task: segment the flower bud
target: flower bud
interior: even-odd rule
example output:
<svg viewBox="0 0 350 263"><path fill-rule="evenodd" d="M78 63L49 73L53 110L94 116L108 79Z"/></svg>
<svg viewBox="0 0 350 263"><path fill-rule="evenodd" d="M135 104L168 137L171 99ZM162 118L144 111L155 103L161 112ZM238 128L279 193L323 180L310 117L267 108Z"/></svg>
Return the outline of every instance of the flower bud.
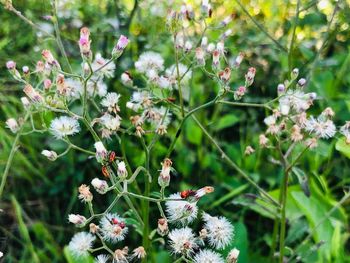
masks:
<svg viewBox="0 0 350 263"><path fill-rule="evenodd" d="M170 178L170 174L172 163L171 159L165 158L162 164L162 169L158 178L158 182L161 187L164 188L168 186L169 186Z"/></svg>
<svg viewBox="0 0 350 263"><path fill-rule="evenodd" d="M6 61L6 66L8 70L12 70L16 69L16 63L13 61L8 61L7 63Z"/></svg>
<svg viewBox="0 0 350 263"><path fill-rule="evenodd" d="M234 64L235 67L239 67L241 63L242 62L244 57L244 53L242 52L240 52L238 56L236 58Z"/></svg>
<svg viewBox="0 0 350 263"><path fill-rule="evenodd" d="M254 67L250 67L248 70L248 71L245 76L246 82L246 86L248 87L252 85L253 84L256 72L256 69Z"/></svg>
<svg viewBox="0 0 350 263"><path fill-rule="evenodd" d="M296 79L298 77L299 73L299 69L298 68L294 68L291 73L291 76L292 80Z"/></svg>
<svg viewBox="0 0 350 263"><path fill-rule="evenodd" d="M196 48L196 52L195 53L197 61L199 65L204 66L205 64L205 54L202 48L201 47L197 47L199 48Z"/></svg>
<svg viewBox="0 0 350 263"><path fill-rule="evenodd" d="M99 163L101 163L106 159L107 155L107 151L102 142L100 141L99 141L95 143L94 146L96 150L96 158Z"/></svg>
<svg viewBox="0 0 350 263"><path fill-rule="evenodd" d="M30 102L27 97L22 97L21 100L22 104L24 108L28 108L30 106Z"/></svg>
<svg viewBox="0 0 350 263"><path fill-rule="evenodd" d="M259 145L262 147L266 147L268 142L268 138L263 134L259 135Z"/></svg>
<svg viewBox="0 0 350 263"><path fill-rule="evenodd" d="M229 24L233 19L233 14L229 16L227 16L221 23L220 22L221 26L225 26Z"/></svg>
<svg viewBox="0 0 350 263"><path fill-rule="evenodd" d="M133 84L133 80L130 73L128 71L124 71L126 72L122 73L121 78L122 83L127 86L132 86Z"/></svg>
<svg viewBox="0 0 350 263"><path fill-rule="evenodd" d="M158 224L157 231L159 235L163 236L167 235L169 231L168 224L167 220L165 218L161 218L159 219L158 220Z"/></svg>
<svg viewBox="0 0 350 263"><path fill-rule="evenodd" d="M300 88L303 88L304 87L306 83L306 79L305 78L301 78L301 80L300 78L297 84Z"/></svg>
<svg viewBox="0 0 350 263"><path fill-rule="evenodd" d="M234 98L235 100L239 100L245 95L246 91L246 87L245 86L241 86L236 90L235 90L234 94Z"/></svg>
<svg viewBox="0 0 350 263"><path fill-rule="evenodd" d="M91 43L90 36L90 32L88 28L87 27L83 27L82 29L81 27L80 33L79 46L81 54L84 58L91 60L92 56L91 47L90 48Z"/></svg>
<svg viewBox="0 0 350 263"><path fill-rule="evenodd" d="M53 57L52 53L48 50L43 50L42 52L42 56L46 63L47 62L50 66L54 66L60 69L60 66L56 59Z"/></svg>
<svg viewBox="0 0 350 263"><path fill-rule="evenodd" d="M17 133L19 129L19 125L17 121L13 118L11 118L6 121L7 128L9 128L10 129L12 133Z"/></svg>
<svg viewBox="0 0 350 263"><path fill-rule="evenodd" d="M90 223L89 228L90 233L94 234L98 232L99 228L99 226L93 223Z"/></svg>
<svg viewBox="0 0 350 263"><path fill-rule="evenodd" d="M213 53L213 67L217 67L219 65L220 59L220 52L217 50L216 49Z"/></svg>
<svg viewBox="0 0 350 263"><path fill-rule="evenodd" d="M39 92L38 92L29 84L25 85L25 86L23 90L26 95L34 102L39 103L43 101L43 97L41 96Z"/></svg>
<svg viewBox="0 0 350 263"><path fill-rule="evenodd" d="M228 67L226 67L223 71L219 72L219 77L222 81L227 82L230 80L231 74L231 69Z"/></svg>
<svg viewBox="0 0 350 263"><path fill-rule="evenodd" d="M215 48L216 48L214 43L209 43L206 50L209 54L210 53L214 52Z"/></svg>
<svg viewBox="0 0 350 263"><path fill-rule="evenodd" d="M72 223L77 226L83 226L85 224L86 220L87 219L83 216L78 214L69 214L68 217L69 222Z"/></svg>
<svg viewBox="0 0 350 263"><path fill-rule="evenodd" d="M286 89L285 90L285 85L280 83L279 85L278 83L277 90L278 95L279 94L284 93Z"/></svg>
<svg viewBox="0 0 350 263"><path fill-rule="evenodd" d="M129 40L126 36L122 35L121 35L116 45L113 49L112 52L112 57L119 57L122 53L124 49L125 49L129 42Z"/></svg>
<svg viewBox="0 0 350 263"><path fill-rule="evenodd" d="M193 46L191 42L190 41L186 41L184 46L185 50L185 52L189 52L192 48Z"/></svg>
<svg viewBox="0 0 350 263"><path fill-rule="evenodd" d="M240 251L238 249L234 248L229 252L229 253L226 259L227 263L237 263Z"/></svg>
<svg viewBox="0 0 350 263"><path fill-rule="evenodd" d="M22 69L23 74L28 75L30 72L29 67L27 66L23 66Z"/></svg>
<svg viewBox="0 0 350 263"><path fill-rule="evenodd" d="M225 42L221 41L217 43L216 48L222 56L223 55L224 55L225 52L224 43Z"/></svg>
<svg viewBox="0 0 350 263"><path fill-rule="evenodd" d="M54 151L44 150L40 153L43 155L46 157L47 157L47 159L51 161L55 161L56 160L58 156L56 152Z"/></svg>
<svg viewBox="0 0 350 263"><path fill-rule="evenodd" d="M44 86L45 90L49 90L52 84L51 80L49 79L45 79L44 82Z"/></svg>
<svg viewBox="0 0 350 263"><path fill-rule="evenodd" d="M250 155L256 151L250 146L247 146L244 153L246 155Z"/></svg>
<svg viewBox="0 0 350 263"><path fill-rule="evenodd" d="M224 40L225 39L229 37L231 34L232 36L233 31L230 29L227 30L222 34L220 38Z"/></svg>
<svg viewBox="0 0 350 263"><path fill-rule="evenodd" d="M108 183L106 181L98 179L99 178L94 178L91 182L91 184L97 192L101 194L105 194L107 192L108 188Z"/></svg>
<svg viewBox="0 0 350 263"><path fill-rule="evenodd" d="M207 46L208 44L208 38L204 36L201 40L201 46L204 50Z"/></svg>
<svg viewBox="0 0 350 263"><path fill-rule="evenodd" d="M125 179L127 177L128 173L127 171L125 162L122 161L117 164L118 167L117 172L118 176L122 179Z"/></svg>
<svg viewBox="0 0 350 263"><path fill-rule="evenodd" d="M214 192L214 187L208 186L206 186L196 191L195 194L196 199L199 199L205 195L210 193Z"/></svg>

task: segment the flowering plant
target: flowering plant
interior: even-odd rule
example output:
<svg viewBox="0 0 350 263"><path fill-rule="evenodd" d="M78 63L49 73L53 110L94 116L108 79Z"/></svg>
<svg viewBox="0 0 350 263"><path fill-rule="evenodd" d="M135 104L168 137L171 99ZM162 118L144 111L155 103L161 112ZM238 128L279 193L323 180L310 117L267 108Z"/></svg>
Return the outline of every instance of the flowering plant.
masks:
<svg viewBox="0 0 350 263"><path fill-rule="evenodd" d="M23 66L21 73L15 61L7 61L6 66L10 74L23 88L24 95L21 100L25 114L20 118L10 117L6 122L7 127L16 135L16 142L20 136L36 133L49 133L56 139L65 143L66 149L59 153L51 149L43 148L41 154L51 161L56 161L72 150L82 153L87 161L94 158L101 170L91 181L78 186L78 197L90 214L69 214L68 221L79 229L68 244L68 250L76 258L87 258L92 254L97 262L127 262L135 260L152 261L151 251L155 246L168 248L176 262L223 262L236 263L239 257L239 250L231 245L235 232L232 220L221 215L209 215L201 205L201 199L214 192L214 186L203 185L197 189L187 189L183 191L167 192L179 164L172 161L173 152L187 120L192 119L216 149L220 152L222 159L251 185L258 193L255 198L268 204L279 215L275 217L273 238L271 242L272 251L278 250L279 263L285 260L286 213L289 177L296 172L296 165L307 151L316 147L321 140L328 140L336 135L337 129L333 121L334 111L328 106L316 117L308 112L319 97L316 93L307 91L308 79L300 78L298 68L292 69L289 76L276 89L276 97L263 103L252 102L246 94L254 94L254 80L259 69L248 67L244 76L238 76L245 84L237 85L232 83L232 76L238 71L245 56L243 51L230 57L225 41L234 33L228 27L234 18L231 14L218 23L209 23L213 10L209 1L203 1L198 9L186 4L171 9L165 18L174 55L168 64L161 54L151 49L140 54L133 67L121 74L120 81L122 85L113 91L109 91L105 81L114 76L119 59L133 42L126 36L121 34L107 59L91 49L95 36L87 27L80 28L80 37L77 41L81 57L80 67L72 69L57 32L58 44L65 62L62 66L56 54L47 49L41 51L42 59L36 62L35 68ZM284 176L278 200L259 185L229 157L195 114L216 105L261 108L268 113L263 122L267 128L260 136L257 145L246 145L244 155L254 154L256 148L277 153L274 163L282 167ZM196 70L216 84L216 95L206 103L191 108L191 81ZM125 152L124 140L136 140L143 151L144 164L134 165L128 160L133 151ZM166 150L159 167L152 167L151 157L157 143L164 143ZM34 124L33 117L49 112L55 115L48 125L42 120L40 129ZM112 201L103 209L93 203L100 195L113 196ZM91 138L89 146L77 145L72 141L80 133ZM338 131L350 143L350 125L347 121ZM139 243L129 243L129 237L138 233L143 238ZM206 33L211 30L221 33L214 39L209 39ZM116 211L120 202L129 206L127 211ZM302 186L306 195L311 194L303 177ZM121 94L120 89L129 91L125 102ZM7 1L7 9L16 12L11 2ZM174 137L167 134L170 129L176 129ZM138 182L144 182L143 192L139 189ZM150 214L154 207L157 214ZM2 183L0 195L5 187ZM277 236L279 245L277 250Z"/></svg>

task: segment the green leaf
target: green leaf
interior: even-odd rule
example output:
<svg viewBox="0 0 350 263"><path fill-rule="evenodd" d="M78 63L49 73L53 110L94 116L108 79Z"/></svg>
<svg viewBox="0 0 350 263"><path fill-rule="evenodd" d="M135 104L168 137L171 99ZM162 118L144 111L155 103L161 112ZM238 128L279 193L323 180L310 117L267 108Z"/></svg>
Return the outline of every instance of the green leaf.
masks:
<svg viewBox="0 0 350 263"><path fill-rule="evenodd" d="M350 144L347 144L345 140L345 138L340 138L342 139L338 139L335 148L336 146L336 150L337 150L343 154L348 158L350 158Z"/></svg>
<svg viewBox="0 0 350 263"><path fill-rule="evenodd" d="M186 137L188 140L190 142L197 145L200 145L202 141L202 130L196 124L193 120L188 120L185 126L185 129Z"/></svg>
<svg viewBox="0 0 350 263"><path fill-rule="evenodd" d="M215 125L213 125L214 130L217 131L230 127L237 123L239 120L239 119L236 115L230 114L231 115L226 115L221 118L217 121Z"/></svg>
<svg viewBox="0 0 350 263"><path fill-rule="evenodd" d="M71 252L68 248L68 246L65 246L64 249L64 254L66 259L68 263L93 263L94 261L93 257L89 256L80 258L74 257Z"/></svg>

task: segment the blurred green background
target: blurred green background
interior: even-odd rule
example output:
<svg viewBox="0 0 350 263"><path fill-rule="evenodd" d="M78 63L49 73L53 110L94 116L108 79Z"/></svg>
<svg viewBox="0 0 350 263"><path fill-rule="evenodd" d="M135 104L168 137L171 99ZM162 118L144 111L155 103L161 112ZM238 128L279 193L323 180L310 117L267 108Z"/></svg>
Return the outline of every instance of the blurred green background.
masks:
<svg viewBox="0 0 350 263"><path fill-rule="evenodd" d="M210 22L218 22L231 13L235 13L235 19L229 26L234 34L225 42L228 57L232 59L242 50L247 55L242 65L233 75L231 86L235 88L244 82L244 74L250 65L257 69L255 81L246 100L257 102L265 101L276 96L276 88L289 74L291 68L300 68L300 75L308 79L307 91L317 92L320 97L312 111L316 114L329 105L336 111L335 123L339 126L350 119L350 38L350 14L349 1L300 1L300 13L296 34L296 40L290 57L267 36L267 32L285 48L289 48L297 1L265 0L241 1L242 7L235 1L212 1L214 12ZM100 175L100 169L95 161L88 161L84 155L71 152L55 162L48 162L40 153L43 148L51 148L58 151L64 151L64 145L47 135L35 134L21 138L19 150L15 156L0 205L0 251L4 252L4 262L33 262L35 256L42 262L65 262L69 261L63 250L76 229L67 223L67 214L74 213L88 214L77 198L77 187ZM300 174L308 179L312 197L305 197L296 175L292 177L287 214L290 225L286 242L291 252L301 256L303 262L350 262L349 225L350 201L339 202L348 188L350 179L349 147L345 145L340 152L335 149L337 138L322 143L303 157L298 167ZM200 201L199 206L212 214L223 214L233 222L236 228L235 242L231 245L238 247L241 252L239 262L269 262L273 215L261 204L252 202L247 193L255 193L250 185L222 161L219 154L195 123L189 119L173 153L172 159L178 174L174 176L168 193L190 188L196 189L205 185L214 185L217 191ZM174 63L171 37L165 26L164 19L169 6L179 7L182 1L174 1L173 5L165 1L133 1L81 0L77 1L59 1L58 15L63 42L74 69L79 70L80 56L77 44L80 26L88 26L92 34L92 50L101 52L104 57L108 57L117 38L122 34L128 35L132 43L117 63L115 78L108 80L109 90L123 94L122 111L131 91L122 86L119 79L122 72L133 68L133 63L144 50L151 49L162 54L168 67ZM260 109L236 108L219 105L196 114L232 159L265 189L278 196L278 187L282 178L282 169L272 162L276 154L258 148L258 135L264 131L263 120L265 113ZM14 137L4 125L8 117L19 117L23 111L20 101L22 87L12 80L5 66L6 61L15 60L19 68L25 65L34 68L42 49L49 48L59 55L55 40L45 37L0 5L0 171L4 170ZM50 1L38 0L14 0L13 5L27 17L53 34L53 26L42 17L51 14ZM214 97L218 87L197 69L190 84L191 91L190 108L204 103ZM151 171L155 178L179 122L175 122L169 129L169 133L156 146L152 155ZM127 138L123 146L133 169L145 159L138 140ZM166 245L154 244L157 262L173 262L165 250ZM83 133L73 138L75 143L92 150L92 139ZM96 196L95 207L106 208L110 200ZM141 237L133 232L124 243L140 244ZM255 154L245 158L244 149L248 144L257 149ZM122 146L112 140L108 145L120 155ZM214 42L219 36L218 32L208 31L207 37ZM121 203L117 209L126 212L127 208ZM156 227L157 218L151 218L152 227ZM339 207L331 214L327 214L334 206ZM266 31L262 31L255 23L262 26ZM197 5L198 1L185 1ZM311 238L303 242L310 232ZM63 65L64 60L56 55ZM321 241L325 243L317 249ZM54 116L47 115L48 120Z"/></svg>

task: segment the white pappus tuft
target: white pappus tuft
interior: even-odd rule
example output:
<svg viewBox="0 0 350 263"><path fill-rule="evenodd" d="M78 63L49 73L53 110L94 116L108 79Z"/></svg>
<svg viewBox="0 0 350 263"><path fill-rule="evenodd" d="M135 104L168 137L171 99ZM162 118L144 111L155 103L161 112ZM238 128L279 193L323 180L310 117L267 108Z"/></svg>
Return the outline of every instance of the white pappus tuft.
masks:
<svg viewBox="0 0 350 263"><path fill-rule="evenodd" d="M91 250L95 238L96 237L91 234L86 232L80 232L76 234L75 234L71 240L68 246L68 248L75 257L85 257L89 254L88 252L90 248Z"/></svg>
<svg viewBox="0 0 350 263"><path fill-rule="evenodd" d="M189 227L184 227L186 228L175 229L170 232L168 236L170 245L174 254L180 254L188 256L189 255L193 254L194 250L198 247L195 236L193 232Z"/></svg>
<svg viewBox="0 0 350 263"><path fill-rule="evenodd" d="M207 230L207 236L209 243L213 248L218 249L222 249L226 247L232 240L234 236L234 228L230 222L224 217L213 217L206 213L203 213L203 219L205 222L204 228Z"/></svg>
<svg viewBox="0 0 350 263"><path fill-rule="evenodd" d="M202 250L200 250L198 254L195 255L194 259L194 263L223 263L225 262L221 255L213 251L206 249Z"/></svg>
<svg viewBox="0 0 350 263"><path fill-rule="evenodd" d="M128 227L126 227L125 222L125 220L115 213L107 213L100 221L100 226L102 235L104 240L109 241L113 243L116 243L123 240L128 231Z"/></svg>
<svg viewBox="0 0 350 263"><path fill-rule="evenodd" d="M165 205L166 205L166 210L168 214L169 221L172 222L176 223L178 222L182 225L186 225L191 222L197 217L198 209L196 203L191 203L187 201L183 200L185 201L180 200L180 201L175 200L173 201L167 201ZM180 193L176 193L169 196L169 199L181 199Z"/></svg>
<svg viewBox="0 0 350 263"><path fill-rule="evenodd" d="M73 135L79 132L80 130L79 122L75 119L67 116L62 116L58 118L56 118L51 122L50 129L51 133L58 139L62 139L63 137Z"/></svg>

